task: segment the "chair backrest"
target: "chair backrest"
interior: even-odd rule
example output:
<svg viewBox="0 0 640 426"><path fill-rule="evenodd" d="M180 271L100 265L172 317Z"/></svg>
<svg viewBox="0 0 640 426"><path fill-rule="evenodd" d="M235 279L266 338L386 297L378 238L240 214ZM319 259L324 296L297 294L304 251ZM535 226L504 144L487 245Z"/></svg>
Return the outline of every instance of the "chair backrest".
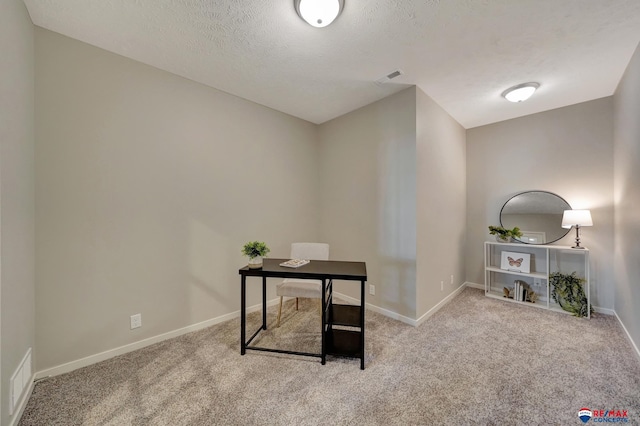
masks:
<svg viewBox="0 0 640 426"><path fill-rule="evenodd" d="M294 259L319 260L329 260L329 244L321 243L291 243L291 258Z"/></svg>

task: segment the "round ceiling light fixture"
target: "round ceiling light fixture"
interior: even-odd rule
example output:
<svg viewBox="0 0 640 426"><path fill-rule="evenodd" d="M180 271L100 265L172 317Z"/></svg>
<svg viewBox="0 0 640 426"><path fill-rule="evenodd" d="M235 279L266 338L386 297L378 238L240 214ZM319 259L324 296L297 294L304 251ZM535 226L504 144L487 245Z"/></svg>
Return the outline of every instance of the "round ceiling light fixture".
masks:
<svg viewBox="0 0 640 426"><path fill-rule="evenodd" d="M506 99L511 102L521 102L526 100L531 97L536 90L540 87L540 84L535 82L528 82L530 83L525 83L514 86L506 90L501 95Z"/></svg>
<svg viewBox="0 0 640 426"><path fill-rule="evenodd" d="M344 4L344 0L294 0L294 3L296 11L301 18L311 25L319 28L327 26L333 22L342 11Z"/></svg>

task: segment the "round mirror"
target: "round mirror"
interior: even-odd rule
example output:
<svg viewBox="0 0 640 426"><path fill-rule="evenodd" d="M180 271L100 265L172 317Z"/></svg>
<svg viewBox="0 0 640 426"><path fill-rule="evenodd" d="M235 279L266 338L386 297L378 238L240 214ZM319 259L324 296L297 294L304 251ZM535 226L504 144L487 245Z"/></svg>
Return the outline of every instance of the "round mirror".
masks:
<svg viewBox="0 0 640 426"><path fill-rule="evenodd" d="M572 209L568 202L556 194L544 191L528 191L516 195L509 199L503 206L500 213L500 220L501 226L507 229L519 228L524 235L516 239L522 243L533 244L548 244L557 241L565 236L571 229L561 228L563 211Z"/></svg>

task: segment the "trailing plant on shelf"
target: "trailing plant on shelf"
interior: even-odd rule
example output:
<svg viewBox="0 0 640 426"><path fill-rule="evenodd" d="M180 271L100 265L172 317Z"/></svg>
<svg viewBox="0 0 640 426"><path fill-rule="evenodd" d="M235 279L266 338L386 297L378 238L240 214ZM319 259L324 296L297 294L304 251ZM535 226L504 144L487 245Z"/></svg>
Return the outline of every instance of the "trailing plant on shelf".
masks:
<svg viewBox="0 0 640 426"><path fill-rule="evenodd" d="M262 258L267 256L270 251L265 242L255 241L246 243L243 247L242 252L245 256L249 257L249 268L258 268L262 267Z"/></svg>
<svg viewBox="0 0 640 426"><path fill-rule="evenodd" d="M515 227L512 229L507 229L501 226L488 226L490 235L495 235L498 240L505 242L509 242L513 238L517 238L522 236L523 234L519 228Z"/></svg>
<svg viewBox="0 0 640 426"><path fill-rule="evenodd" d="M555 272L549 275L551 290L551 296L561 307L564 310L571 313L575 316L585 317L594 312L593 307L589 305L583 286L584 279L577 276L575 271L570 274L564 274L559 272Z"/></svg>

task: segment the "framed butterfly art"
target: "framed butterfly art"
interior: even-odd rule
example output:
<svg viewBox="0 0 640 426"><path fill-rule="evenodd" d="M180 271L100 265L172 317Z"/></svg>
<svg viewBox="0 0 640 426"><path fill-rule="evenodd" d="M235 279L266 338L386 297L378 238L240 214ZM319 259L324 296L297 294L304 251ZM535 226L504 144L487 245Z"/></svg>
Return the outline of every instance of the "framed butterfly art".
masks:
<svg viewBox="0 0 640 426"><path fill-rule="evenodd" d="M518 272L526 273L530 273L530 261L531 253L521 253L505 251L501 251L501 264L500 268L504 270L508 270Z"/></svg>

